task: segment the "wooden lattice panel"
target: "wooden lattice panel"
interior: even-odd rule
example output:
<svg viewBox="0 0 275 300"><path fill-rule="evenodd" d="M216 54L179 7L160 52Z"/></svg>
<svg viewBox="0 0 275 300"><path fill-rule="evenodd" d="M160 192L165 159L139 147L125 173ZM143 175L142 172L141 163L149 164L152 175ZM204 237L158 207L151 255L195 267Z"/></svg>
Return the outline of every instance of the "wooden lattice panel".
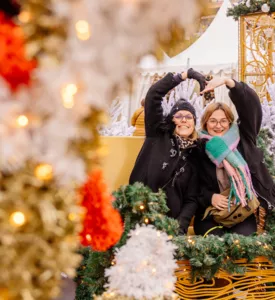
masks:
<svg viewBox="0 0 275 300"><path fill-rule="evenodd" d="M215 278L207 282L202 278L192 282L190 276L191 267L188 261L178 261L179 268L176 272L177 280L175 292L179 295L179 299L189 300L200 299L221 299L225 300L240 299L244 299L248 300L252 299L273 300L275 299L275 270L273 264L263 257L260 257L247 264L245 260L240 260L235 263L241 266L246 266L247 270L244 275L230 275L222 270L219 271Z"/></svg>

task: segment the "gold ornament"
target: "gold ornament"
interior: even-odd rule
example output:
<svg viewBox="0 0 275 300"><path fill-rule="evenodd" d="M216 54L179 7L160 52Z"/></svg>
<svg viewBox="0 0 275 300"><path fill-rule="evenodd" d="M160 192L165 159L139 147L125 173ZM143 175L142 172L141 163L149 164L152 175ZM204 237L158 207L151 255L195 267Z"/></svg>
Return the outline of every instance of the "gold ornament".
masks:
<svg viewBox="0 0 275 300"><path fill-rule="evenodd" d="M197 20L195 24L193 22L192 26L195 27L192 32L186 32L179 24L175 23L171 25L168 33L164 32L159 33L158 38L158 45L156 48L156 57L162 59L159 56L158 51L159 47L170 57L174 57L192 45L200 36L200 29L202 26L202 16L216 15L217 11L214 12L209 5L209 1L203 0L193 0L196 4L200 10L200 14L198 14ZM210 21L207 25L207 28L211 23Z"/></svg>
<svg viewBox="0 0 275 300"><path fill-rule="evenodd" d="M34 168L30 165L24 169L13 174L5 174L0 172L0 188L1 192L0 213L0 256L2 257L0 267L0 294L3 299L16 300L34 299L39 300L47 300L57 297L60 289L61 277L61 271L71 277L75 276L75 270L81 259L80 255L76 254L79 244L78 234L81 229L80 218L67 217L72 215L79 216L83 210L76 204L78 199L74 187L63 189L57 188L54 181L42 181L34 176Z"/></svg>

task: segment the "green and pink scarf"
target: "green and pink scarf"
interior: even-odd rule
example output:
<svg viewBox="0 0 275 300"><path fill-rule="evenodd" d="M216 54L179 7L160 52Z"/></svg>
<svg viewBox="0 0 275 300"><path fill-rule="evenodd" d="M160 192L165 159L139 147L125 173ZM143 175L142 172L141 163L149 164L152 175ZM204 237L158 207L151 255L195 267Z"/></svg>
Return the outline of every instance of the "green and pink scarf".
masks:
<svg viewBox="0 0 275 300"><path fill-rule="evenodd" d="M235 195L235 204L241 203L243 207L247 205L247 199L250 200L253 198L253 193L255 193L252 182L249 168L246 162L240 153L237 149L238 144L240 140L239 129L237 125L233 124L227 132L222 136L211 136L205 131L200 132L200 138L204 138L208 140L206 143L206 153L212 162L219 168L224 167L229 177L231 185L229 197L229 204L231 200Z"/></svg>

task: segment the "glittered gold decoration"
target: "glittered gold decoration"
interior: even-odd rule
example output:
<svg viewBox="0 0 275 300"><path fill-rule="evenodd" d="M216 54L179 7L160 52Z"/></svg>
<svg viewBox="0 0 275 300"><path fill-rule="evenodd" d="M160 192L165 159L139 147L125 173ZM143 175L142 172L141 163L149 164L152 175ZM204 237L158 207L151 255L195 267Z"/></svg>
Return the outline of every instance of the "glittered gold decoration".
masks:
<svg viewBox="0 0 275 300"><path fill-rule="evenodd" d="M89 140L82 140L78 142L74 145L76 151L81 155L85 162L87 169L87 174L95 167L100 166L102 159L108 154L108 150L107 146L103 144L98 132L98 127L102 124L106 123L107 119L106 114L100 110L92 109L88 117L84 120L81 125L83 130L91 133L92 138Z"/></svg>
<svg viewBox="0 0 275 300"><path fill-rule="evenodd" d="M238 299L235 297L241 297L240 299L252 300L253 299L263 299L268 300L274 299L274 284L268 285L267 283L275 283L275 271L272 263L263 257L259 257L248 263L245 259L233 262L236 263L241 267L246 266L246 271L244 275L236 274L231 275L221 269L212 280L206 281L202 278L197 278L193 283L191 279L191 267L189 261L178 261L179 267L176 273L177 279L175 291L179 295L179 299L218 299L229 300Z"/></svg>
<svg viewBox="0 0 275 300"><path fill-rule="evenodd" d="M78 200L74 188L57 188L54 181L43 181L34 176L34 167L30 165L24 169L13 174L4 174L0 172L0 262L0 299L19 300L48 300L57 296L60 289L62 271L72 278L81 258L76 252L79 245L78 234L81 229L80 225L82 210L77 204Z"/></svg>
<svg viewBox="0 0 275 300"><path fill-rule="evenodd" d="M64 42L66 37L67 23L65 19L55 14L52 8L53 4L53 0L20 0L21 8L21 12L18 17L18 22L23 28L27 40L26 49L28 57L40 59L41 64L45 59L45 63L54 65L58 63L62 56L62 53L64 49Z"/></svg>
<svg viewBox="0 0 275 300"><path fill-rule="evenodd" d="M266 84L269 77L273 83L274 82L273 77L275 75L273 62L273 58L275 50L274 46L275 12L270 15L263 13L256 13L245 16L240 16L239 27L240 32L239 37L239 79L245 82L252 84L260 98L267 97L268 100L269 96L266 90Z"/></svg>
<svg viewBox="0 0 275 300"><path fill-rule="evenodd" d="M200 36L200 29L204 28L204 32L212 22L209 22L208 25L203 25L201 17L206 16L210 14L214 16L217 12L210 11L211 8L208 1L202 0L194 0L198 6L200 13L198 16L196 24L191 24L195 27L195 31L191 34L186 32L183 28L176 23L172 24L169 30L169 34L160 32L158 39L160 47L169 57L173 57L177 55L186 49L194 43ZM160 61L161 59L158 53L158 48L157 46L155 55ZM213 17L212 21L215 18Z"/></svg>
<svg viewBox="0 0 275 300"><path fill-rule="evenodd" d="M132 297L123 296L115 292L106 292L102 294L104 295L99 296L95 296L94 299L97 300L136 300L136 298ZM177 295L175 293L174 295L170 297L168 296L162 296L151 298L151 300L174 300L179 299ZM141 300L149 300L146 298L138 298Z"/></svg>

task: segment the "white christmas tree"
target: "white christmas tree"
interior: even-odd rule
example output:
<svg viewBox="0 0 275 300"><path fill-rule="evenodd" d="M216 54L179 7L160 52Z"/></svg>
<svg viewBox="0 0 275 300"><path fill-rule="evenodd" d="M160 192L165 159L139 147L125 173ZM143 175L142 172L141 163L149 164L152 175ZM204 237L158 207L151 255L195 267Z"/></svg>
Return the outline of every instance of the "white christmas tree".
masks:
<svg viewBox="0 0 275 300"><path fill-rule="evenodd" d="M268 129L270 133L271 142L270 146L268 150L269 152L270 150L271 154L275 155L275 84L272 83L270 79L269 78L266 87L269 94L271 98L271 101L269 101L265 98L263 99L262 106L263 115L262 122L262 128Z"/></svg>
<svg viewBox="0 0 275 300"><path fill-rule="evenodd" d="M135 299L151 299L157 297L172 297L176 280L174 273L177 266L176 262L173 257L176 248L169 239L168 234L156 230L152 225L146 226L141 226L137 225L135 230L130 231L130 237L126 244L116 252L115 258L116 264L105 271L108 281L107 287L109 293L116 293L122 296L131 297Z"/></svg>
<svg viewBox="0 0 275 300"><path fill-rule="evenodd" d="M110 118L110 121L108 125L102 127L99 131L100 135L105 136L131 136L135 130L135 127L131 126L128 126L127 119L127 118L124 114L123 110L126 103L125 101L121 101L118 97L116 99L112 101L111 105L108 111L108 114Z"/></svg>

